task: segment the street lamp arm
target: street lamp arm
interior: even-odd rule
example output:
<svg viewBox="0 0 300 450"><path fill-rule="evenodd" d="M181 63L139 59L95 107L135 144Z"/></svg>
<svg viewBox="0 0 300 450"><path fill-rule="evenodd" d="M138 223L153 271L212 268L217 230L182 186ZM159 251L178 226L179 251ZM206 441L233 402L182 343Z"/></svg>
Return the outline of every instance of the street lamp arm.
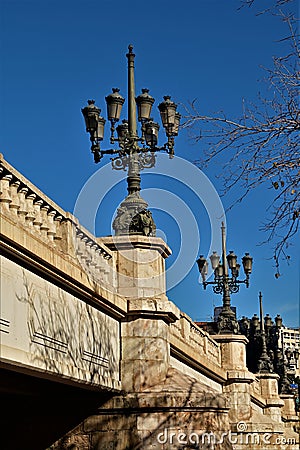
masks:
<svg viewBox="0 0 300 450"><path fill-rule="evenodd" d="M235 278L232 279L232 282L235 284L245 284L248 289L249 287L249 278L250 278L248 274L247 274L245 279L243 280L239 280Z"/></svg>
<svg viewBox="0 0 300 450"><path fill-rule="evenodd" d="M119 150L113 149L109 149L105 150L100 150L101 154L101 156L105 155L106 154L118 154L119 152Z"/></svg>

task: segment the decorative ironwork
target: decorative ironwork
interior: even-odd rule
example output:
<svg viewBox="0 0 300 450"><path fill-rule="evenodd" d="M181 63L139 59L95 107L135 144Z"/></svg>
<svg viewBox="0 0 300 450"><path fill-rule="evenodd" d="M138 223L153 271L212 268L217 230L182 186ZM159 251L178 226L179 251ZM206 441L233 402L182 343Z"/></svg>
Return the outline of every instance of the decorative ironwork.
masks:
<svg viewBox="0 0 300 450"><path fill-rule="evenodd" d="M128 195L119 207L113 226L116 234L132 234L155 235L155 225L151 213L147 209L147 203L140 196L140 171L155 166L155 153L159 151L166 151L171 159L174 155L174 137L178 135L181 115L176 111L177 106L169 96L165 96L163 101L158 106L163 126L165 130L167 141L163 146L158 147L158 137L159 125L150 117L154 98L150 96L148 89L142 89L142 94L135 98L134 65L133 45L129 45L127 54L128 64L128 120L123 120L119 126L115 126L120 118L122 106L125 100L120 94L118 88L113 88L112 93L106 96L107 110L107 115L111 125L111 129L110 144L118 143L119 148L104 150L100 148L100 144L104 137L105 119L100 116L101 111L95 104L95 100L88 100L88 105L82 111L85 120L86 130L90 135L91 147L95 163L99 162L105 154L117 155L111 158L113 169L128 171L127 181L128 185ZM138 120L141 124L141 138L137 133L137 127L136 112L138 112Z"/></svg>
<svg viewBox="0 0 300 450"><path fill-rule="evenodd" d="M240 266L237 262L237 256L231 251L226 257L226 250L225 227L222 221L221 232L222 230L222 261L215 251L213 253L210 257L211 264L214 271L214 281L206 281L206 277L208 272L208 261L201 255L197 262L199 271L202 277L202 283L205 290L208 285L213 285L213 291L217 294L223 294L223 306L217 320L217 325L218 333L231 333L235 334L239 333L239 324L236 318L236 314L231 307L231 303L230 294L239 292L239 284L244 284L249 288L249 279L252 269L252 258L247 252L242 259L243 266L246 277L243 281L238 279L239 275ZM231 272L231 276L229 276L228 269L228 265Z"/></svg>

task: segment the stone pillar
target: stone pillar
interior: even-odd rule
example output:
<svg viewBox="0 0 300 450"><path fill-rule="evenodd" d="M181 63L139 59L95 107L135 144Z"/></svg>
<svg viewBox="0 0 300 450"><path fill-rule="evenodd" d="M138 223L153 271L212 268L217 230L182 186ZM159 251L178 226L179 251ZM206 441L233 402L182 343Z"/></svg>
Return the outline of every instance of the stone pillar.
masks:
<svg viewBox="0 0 300 450"><path fill-rule="evenodd" d="M297 431L297 427L299 433L299 417L295 409L295 400L294 395L290 394L281 394L280 397L281 399L284 403L283 407L281 411L282 417L284 421L285 425L285 427L290 429L293 431Z"/></svg>
<svg viewBox="0 0 300 450"><path fill-rule="evenodd" d="M292 420L296 419L297 421L297 414L295 410L295 398L293 394L281 394L280 397L283 400L284 404L282 410L282 416L287 420Z"/></svg>
<svg viewBox="0 0 300 450"><path fill-rule="evenodd" d="M231 407L229 414L230 420L234 423L241 421L248 421L251 417L251 408L250 385L254 380L255 378L253 374L249 372L246 366L246 345L248 340L244 335L228 334L213 336L216 341L220 343L221 349L221 354L222 366L227 372L227 381L224 387L224 393L227 393L230 399Z"/></svg>
<svg viewBox="0 0 300 450"><path fill-rule="evenodd" d="M170 365L169 330L169 323L179 319L179 311L174 304L166 300L144 299L130 299L128 302L128 310L127 321L121 324L122 348L121 373L122 379L122 387L128 392L139 392L157 385L165 379Z"/></svg>
<svg viewBox="0 0 300 450"><path fill-rule="evenodd" d="M121 324L122 352L121 370L122 374L122 387L128 392L137 392L154 385L165 379L169 366L170 354L168 333L169 329L168 324L180 319L180 310L166 298L165 271L165 258L171 254L169 247L159 238L135 235L101 238L101 241L113 251L114 264L117 274L116 290L119 294L126 297L128 301L128 309L125 321Z"/></svg>
<svg viewBox="0 0 300 450"><path fill-rule="evenodd" d="M117 290L119 294L128 298L158 298L166 300L165 267L165 260L171 253L170 249L161 238L151 237L136 235L107 237L98 239L113 251L114 263L117 274Z"/></svg>
<svg viewBox="0 0 300 450"><path fill-rule="evenodd" d="M281 409L284 403L280 398L278 392L278 385L279 375L272 373L260 373L256 374L256 378L258 378L260 382L261 390L261 395L264 399L266 401L266 405L264 409L264 414L268 416L273 420L277 422L281 422Z"/></svg>
<svg viewBox="0 0 300 450"><path fill-rule="evenodd" d="M295 409L295 400L294 395L290 394L281 394L280 397L283 401L284 405L281 412L283 421L284 421L285 431L287 433L296 432L298 435L298 442L299 444L300 433L300 429L299 412L298 415Z"/></svg>

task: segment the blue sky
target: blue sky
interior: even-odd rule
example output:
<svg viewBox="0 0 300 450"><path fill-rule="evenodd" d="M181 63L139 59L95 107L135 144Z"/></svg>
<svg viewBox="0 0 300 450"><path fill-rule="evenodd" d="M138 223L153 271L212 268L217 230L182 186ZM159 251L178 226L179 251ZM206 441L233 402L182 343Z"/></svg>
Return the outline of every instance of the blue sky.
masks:
<svg viewBox="0 0 300 450"><path fill-rule="evenodd" d="M206 115L222 109L233 117L239 117L243 97L254 102L258 92L264 90L262 65L269 67L273 55L282 53L283 45L275 41L287 35L281 22L270 15L255 16L258 11L268 5L270 1L259 1L259 8L245 8L239 11L240 1L202 0L172 1L154 0L149 3L138 1L0 0L1 77L0 90L1 108L0 112L1 126L0 151L8 161L64 209L72 212L78 195L89 178L99 167L94 165L89 150L89 143L80 110L89 98L93 98L106 116L104 97L115 87L119 87L123 96L127 96L126 59L127 45L132 42L136 56L136 92L147 86L158 104L167 93L180 105L198 98L198 108ZM255 259L250 288L241 287L241 292L232 296L232 302L237 308L238 316L258 313L258 292L262 290L264 298L264 310L274 316L280 312L288 326L299 326L299 243L291 249L291 263L281 267L282 276L276 281L271 259L271 246L256 246L267 237L259 230L266 216L266 210L271 198L271 191L262 187L227 214L228 236L228 250L233 249L240 257L248 250ZM195 266L180 284L170 290L169 296L180 308L196 320L206 320L212 315L213 305L219 305L222 299L209 289L204 292L198 281L198 274ZM187 203L195 216L201 238L200 251L205 252L210 237L206 211L190 191L173 180L167 187ZM126 187L124 182L112 189L97 215L96 231L98 235L108 234L112 215L125 194ZM156 222L173 251L169 266L180 254L180 227L170 215L159 211L153 211ZM176 155L191 162L195 161L203 150L203 143L195 145L186 131L182 131L176 142ZM166 189L165 180L143 175L143 187ZM216 166L204 172L220 193L222 183L215 178ZM184 245L198 249L197 235L192 233ZM225 209L230 203L231 198L223 199ZM106 139L103 148L110 146ZM158 114L153 112L157 121Z"/></svg>

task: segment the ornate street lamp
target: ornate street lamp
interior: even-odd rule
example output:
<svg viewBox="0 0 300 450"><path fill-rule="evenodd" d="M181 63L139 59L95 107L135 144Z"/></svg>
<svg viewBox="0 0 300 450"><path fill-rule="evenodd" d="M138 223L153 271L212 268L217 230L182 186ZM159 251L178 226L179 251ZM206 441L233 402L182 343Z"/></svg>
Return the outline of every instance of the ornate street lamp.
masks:
<svg viewBox="0 0 300 450"><path fill-rule="evenodd" d="M231 251L226 257L226 251L225 228L223 221L222 223L221 229L222 233L222 260L215 251L210 257L211 265L214 272L214 281L206 281L206 277L208 272L208 263L202 254L197 261L199 271L202 277L202 283L205 290L208 285L213 285L213 290L215 293L223 295L223 304L222 309L218 317L217 326L219 333L239 333L239 325L234 312L231 308L231 304L230 293L237 293L239 290L239 284L244 283L249 288L249 279L252 269L252 258L247 252L242 259L243 268L246 276L244 280L238 280L240 266L237 262L237 256ZM231 277L228 272L228 266L231 272Z"/></svg>
<svg viewBox="0 0 300 450"><path fill-rule="evenodd" d="M119 170L127 170L128 195L119 208L113 224L116 235L129 234L155 235L155 225L150 211L146 202L140 195L141 184L140 171L146 168L152 168L155 164L155 155L157 151L166 151L171 159L174 155L174 137L178 135L181 114L176 111L177 105L171 100L170 96L165 96L163 101L158 107L167 138L167 142L162 146L158 147L158 138L159 124L153 121L151 114L154 99L149 93L149 89L142 89L142 94L135 98L134 65L133 45L129 45L127 54L128 64L128 120L123 120L121 124L116 127L116 123L120 121L121 111L125 100L120 94L118 88L113 88L112 93L105 97L107 105L107 117L111 125L111 129L110 144L118 143L119 148L104 150L99 147L104 135L105 119L100 116L101 111L95 104L94 100L89 100L88 105L81 110L85 120L86 130L90 135L91 147L95 163L98 163L105 154L117 155L111 158L113 168ZM141 137L137 133L137 122L136 113L138 113L138 120L141 124ZM114 136L117 131L117 137Z"/></svg>
<svg viewBox="0 0 300 450"><path fill-rule="evenodd" d="M269 373L274 371L274 368L271 360L269 355L268 354L267 349L266 338L265 327L269 323L268 320L269 316L267 314L267 320L264 320L263 311L262 298L262 294L263 293L259 292L260 314L260 324L261 346L261 353L260 357L258 361L258 372L261 373Z"/></svg>

